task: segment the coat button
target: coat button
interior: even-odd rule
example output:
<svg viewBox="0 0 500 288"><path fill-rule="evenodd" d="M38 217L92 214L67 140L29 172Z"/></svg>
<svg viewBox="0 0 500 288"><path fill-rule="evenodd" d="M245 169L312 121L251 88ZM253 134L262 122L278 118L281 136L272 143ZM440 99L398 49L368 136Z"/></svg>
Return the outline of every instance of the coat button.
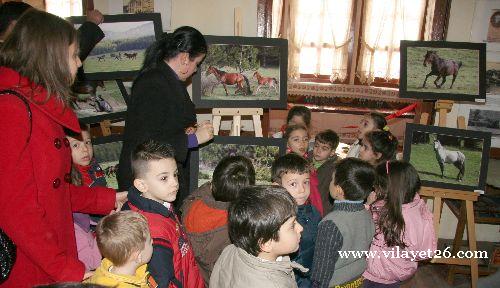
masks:
<svg viewBox="0 0 500 288"><path fill-rule="evenodd" d="M60 185L61 184L61 180L58 178L56 178L53 182L53 188L58 188Z"/></svg>
<svg viewBox="0 0 500 288"><path fill-rule="evenodd" d="M63 142L66 147L69 147L70 145L69 140L67 138L63 138Z"/></svg>
<svg viewBox="0 0 500 288"><path fill-rule="evenodd" d="M64 176L64 181L67 183L71 183L71 175L70 173L66 173Z"/></svg>
<svg viewBox="0 0 500 288"><path fill-rule="evenodd" d="M61 141L61 139L57 138L55 138L54 141L54 146L58 149L60 149L62 144Z"/></svg>

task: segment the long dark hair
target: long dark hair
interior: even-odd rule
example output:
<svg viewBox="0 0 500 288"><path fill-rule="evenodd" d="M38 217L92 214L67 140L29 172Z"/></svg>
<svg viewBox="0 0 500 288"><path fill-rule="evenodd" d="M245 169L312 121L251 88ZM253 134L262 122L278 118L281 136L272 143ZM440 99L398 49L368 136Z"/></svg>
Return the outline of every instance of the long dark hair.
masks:
<svg viewBox="0 0 500 288"><path fill-rule="evenodd" d="M421 185L420 179L416 170L411 164L401 161L390 161L379 165L376 169L377 175L377 188L385 192L385 204L380 212L380 216L377 223L380 231L384 236L385 242L388 247L398 246L402 248L408 247L404 242L405 223L402 212L402 205L412 202L415 196L420 189Z"/></svg>
<svg viewBox="0 0 500 288"><path fill-rule="evenodd" d="M177 28L173 33L163 33L160 39L151 45L146 51L144 62L140 72L141 75L144 72L154 68L163 61L172 59L182 52L188 53L191 60L192 60L200 55L207 53L207 45L204 36L195 28L188 26L184 26Z"/></svg>
<svg viewBox="0 0 500 288"><path fill-rule="evenodd" d="M366 115L372 119L375 125L375 130L382 130L387 126L387 122L383 114L375 112L371 112Z"/></svg>
<svg viewBox="0 0 500 288"><path fill-rule="evenodd" d="M368 132L365 136L365 138L369 143L372 148L373 152L380 153L381 157L377 160L377 164L395 159L398 143L397 139L390 131L384 131L376 130Z"/></svg>
<svg viewBox="0 0 500 288"><path fill-rule="evenodd" d="M9 35L0 50L0 66L5 66L17 71L21 75L28 78L32 83L43 86L47 91L47 96L45 102L54 96L67 106L72 96L70 87L74 79L71 74L68 61L69 49L70 44L75 44L78 48L77 32L70 23L59 17L45 12L34 9L28 9L21 17L16 24L13 30Z"/></svg>

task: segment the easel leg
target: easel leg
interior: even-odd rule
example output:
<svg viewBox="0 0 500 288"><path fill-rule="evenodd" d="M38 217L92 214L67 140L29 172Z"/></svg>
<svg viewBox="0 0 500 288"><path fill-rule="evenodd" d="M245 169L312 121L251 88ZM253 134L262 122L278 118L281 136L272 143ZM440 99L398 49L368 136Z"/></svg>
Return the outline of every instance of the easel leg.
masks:
<svg viewBox="0 0 500 288"><path fill-rule="evenodd" d="M223 117L219 116L213 116L213 121L214 135L218 135L220 128L221 122L221 118Z"/></svg>
<svg viewBox="0 0 500 288"><path fill-rule="evenodd" d="M109 120L105 120L99 123L99 124L101 128L102 134L102 136L107 136L111 135L111 121Z"/></svg>
<svg viewBox="0 0 500 288"><path fill-rule="evenodd" d="M471 287L476 288L478 279L478 262L476 257L475 259L477 247L476 243L475 224L474 219L473 202L466 199L466 206L468 239L469 245L469 250L475 255L470 259L471 271Z"/></svg>
<svg viewBox="0 0 500 288"><path fill-rule="evenodd" d="M232 127L231 136L240 136L241 126L241 115L235 115L233 116L233 120Z"/></svg>
<svg viewBox="0 0 500 288"><path fill-rule="evenodd" d="M455 256L459 250L465 229L466 223L466 210L465 201L462 201L458 217L458 221L452 249L451 255ZM455 265L451 265L448 274L447 280L448 284L453 285L455 273L456 268Z"/></svg>
<svg viewBox="0 0 500 288"><path fill-rule="evenodd" d="M263 137L262 127L261 122L260 115L252 115L254 127L255 135L255 137Z"/></svg>
<svg viewBox="0 0 500 288"><path fill-rule="evenodd" d="M434 200L433 206L434 212L433 210L434 222L434 227L436 235L436 239L440 238L439 237L439 230L441 214L442 204L442 198L440 197L435 197Z"/></svg>

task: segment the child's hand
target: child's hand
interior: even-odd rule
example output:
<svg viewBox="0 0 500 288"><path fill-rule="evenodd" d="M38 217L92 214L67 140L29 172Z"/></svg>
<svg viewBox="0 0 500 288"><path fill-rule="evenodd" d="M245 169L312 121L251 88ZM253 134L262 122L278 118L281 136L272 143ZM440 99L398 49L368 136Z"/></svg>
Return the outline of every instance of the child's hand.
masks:
<svg viewBox="0 0 500 288"><path fill-rule="evenodd" d="M128 193L127 191L123 192L118 192L116 193L115 210L116 212L120 211L122 207L128 199L127 197Z"/></svg>
<svg viewBox="0 0 500 288"><path fill-rule="evenodd" d="M93 276L93 275L95 271L88 271L87 273L86 271L83 277L83 280L81 281L83 281Z"/></svg>
<svg viewBox="0 0 500 288"><path fill-rule="evenodd" d="M374 192L376 191L372 191L367 198L366 203L367 205L371 205L373 203L377 200L377 194Z"/></svg>

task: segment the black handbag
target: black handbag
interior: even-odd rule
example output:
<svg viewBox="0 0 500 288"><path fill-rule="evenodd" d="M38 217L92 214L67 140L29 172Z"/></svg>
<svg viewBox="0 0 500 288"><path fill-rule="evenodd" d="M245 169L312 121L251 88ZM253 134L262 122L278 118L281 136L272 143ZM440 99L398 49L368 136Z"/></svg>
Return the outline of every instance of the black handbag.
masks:
<svg viewBox="0 0 500 288"><path fill-rule="evenodd" d="M12 241L5 233L1 228L0 230L0 284L4 282L8 277L14 265L16 258L16 246ZM10 94L16 96L23 101L28 111L28 115L30 123L30 131L29 135L27 139L27 143L29 142L31 134L32 126L32 113L26 98L17 92L12 90L1 90L0 94Z"/></svg>

